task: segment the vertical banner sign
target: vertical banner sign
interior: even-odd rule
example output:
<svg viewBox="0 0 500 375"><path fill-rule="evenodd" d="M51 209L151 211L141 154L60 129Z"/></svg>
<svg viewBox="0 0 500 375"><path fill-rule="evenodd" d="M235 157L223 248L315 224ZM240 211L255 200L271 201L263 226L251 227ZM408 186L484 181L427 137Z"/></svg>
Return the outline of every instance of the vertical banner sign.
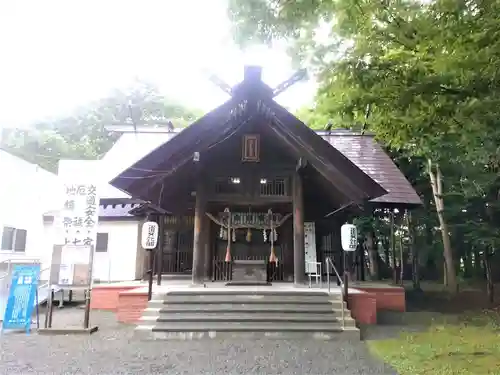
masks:
<svg viewBox="0 0 500 375"><path fill-rule="evenodd" d="M98 200L96 186L92 184L71 184L65 186L66 196L64 205L63 224L65 231L65 244L76 246L89 246L94 247L96 243L98 215Z"/></svg>
<svg viewBox="0 0 500 375"><path fill-rule="evenodd" d="M13 269L9 295L3 319L2 330L7 329L25 329L27 333L31 330L31 316L33 312L40 273L40 264L30 264L28 265L15 265Z"/></svg>
<svg viewBox="0 0 500 375"><path fill-rule="evenodd" d="M65 245L62 250L58 284L63 285L86 284L91 280L86 280L88 267L90 267L91 249L95 249L97 233L99 200L96 185L89 183L85 184L65 184L65 201L62 213L62 221Z"/></svg>
<svg viewBox="0 0 500 375"><path fill-rule="evenodd" d="M315 222L304 222L304 240L305 264L305 268L306 274L314 274L318 272L317 268L317 264L313 264L317 262L317 258L315 228Z"/></svg>

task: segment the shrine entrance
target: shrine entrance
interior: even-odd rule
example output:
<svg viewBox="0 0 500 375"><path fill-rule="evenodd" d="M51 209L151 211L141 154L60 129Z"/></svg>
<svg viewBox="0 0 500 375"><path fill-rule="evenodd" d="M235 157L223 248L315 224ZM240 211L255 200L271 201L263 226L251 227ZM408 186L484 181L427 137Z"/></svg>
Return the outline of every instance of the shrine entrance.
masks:
<svg viewBox="0 0 500 375"><path fill-rule="evenodd" d="M300 285L306 282L305 223L327 218L346 208L388 193L383 188L325 140L272 99L296 80L292 79L273 89L262 82L260 67L246 67L243 81L229 90L231 99L177 134L169 141L160 146L113 180L114 184L133 195L151 202L163 211L160 233L170 233L167 240L161 242L157 264L165 264L166 254L174 254L167 263L174 264L177 271L189 270L187 262L191 264L192 285L201 285L207 280L247 283L267 283L284 280ZM193 240L176 242L171 232L180 227L184 221L188 226ZM191 258L178 256L182 244ZM162 171L157 174L144 171ZM179 221L172 225L168 220Z"/></svg>
<svg viewBox="0 0 500 375"><path fill-rule="evenodd" d="M207 215L211 221L211 237L213 241L213 266L212 281L226 281L232 285L243 284L269 284L274 281L282 281L286 280L285 264L286 252L292 242L291 231L287 230L291 221L291 213L286 214L274 213L271 208L266 212L261 211L254 212L250 210L246 212L239 211L232 212L227 208L216 216L209 213Z"/></svg>

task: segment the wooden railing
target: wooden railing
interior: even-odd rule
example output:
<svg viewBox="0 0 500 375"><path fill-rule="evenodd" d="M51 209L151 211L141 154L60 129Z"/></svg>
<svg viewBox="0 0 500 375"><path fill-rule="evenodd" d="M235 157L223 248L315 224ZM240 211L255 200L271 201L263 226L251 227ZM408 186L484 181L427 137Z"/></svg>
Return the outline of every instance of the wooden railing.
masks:
<svg viewBox="0 0 500 375"><path fill-rule="evenodd" d="M219 258L214 258L212 262L212 281L232 281L232 263ZM267 269L268 281L284 281L284 264L281 262L275 263L271 263L267 262ZM267 260L267 258L259 257L254 257L250 258L244 258L251 260Z"/></svg>

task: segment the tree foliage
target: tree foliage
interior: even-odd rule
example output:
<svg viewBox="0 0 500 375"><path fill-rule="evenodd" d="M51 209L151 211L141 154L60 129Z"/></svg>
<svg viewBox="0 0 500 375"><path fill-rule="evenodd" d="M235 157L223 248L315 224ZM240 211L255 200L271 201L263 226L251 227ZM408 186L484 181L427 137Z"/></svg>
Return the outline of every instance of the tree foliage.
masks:
<svg viewBox="0 0 500 375"><path fill-rule="evenodd" d="M475 263L481 266L480 255L490 256L499 245L500 233L498 228L500 187L499 181L500 143L500 34L500 2L496 0L438 0L430 2L399 0L370 1L330 0L292 1L268 0L231 0L230 14L238 41L260 40L270 43L277 39L289 40L292 54L316 73L319 86L313 115L305 109L298 114L307 121L312 118L314 127L316 119L338 119L338 126L350 126L365 123L381 142L405 161L401 166L406 175L415 173L410 179L427 182L416 186L427 210L414 215L417 222L417 236L428 236L424 232L432 231L432 236L426 242L429 248L441 242L434 229L436 216L429 217L429 212L436 211L436 202L429 186L426 163L428 159L442 172L444 215L449 225L455 268L461 271L460 261L473 258Z"/></svg>
<svg viewBox="0 0 500 375"><path fill-rule="evenodd" d="M24 129L9 129L2 135L0 147L5 150L52 171L56 171L58 160L63 159L97 159L104 155L112 146L117 139L117 134L106 130L105 126L121 124L158 126L170 120L175 127L182 127L192 122L201 115L199 111L189 109L160 95L156 87L148 83L138 82L127 91L115 91L109 97L104 98L76 111L72 116L61 118L55 120L36 123L32 127Z"/></svg>

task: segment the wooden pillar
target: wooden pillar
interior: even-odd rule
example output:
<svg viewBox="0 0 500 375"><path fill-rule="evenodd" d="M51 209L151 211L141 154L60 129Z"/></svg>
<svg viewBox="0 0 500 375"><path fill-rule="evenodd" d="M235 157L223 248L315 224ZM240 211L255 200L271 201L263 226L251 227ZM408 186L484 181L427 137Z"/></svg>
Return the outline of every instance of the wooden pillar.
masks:
<svg viewBox="0 0 500 375"><path fill-rule="evenodd" d="M304 214L303 191L302 179L298 172L295 172L293 179L292 193L293 197L293 229L294 239L293 243L294 265L294 283L297 285L305 283L305 264L304 241Z"/></svg>
<svg viewBox="0 0 500 375"><path fill-rule="evenodd" d="M206 207L206 200L204 184L200 182L197 187L196 194L196 198L194 218L193 262L192 273L192 283L196 285L204 283L204 252L205 250L203 240L203 229L205 222L204 218Z"/></svg>
<svg viewBox="0 0 500 375"><path fill-rule="evenodd" d="M158 233L157 259L157 265L156 263L157 273L157 285L161 285L162 278L163 264L164 243L165 237L164 238L165 222L165 217L162 215L158 215L158 224L159 228Z"/></svg>
<svg viewBox="0 0 500 375"><path fill-rule="evenodd" d="M293 224L293 217L292 220L287 220L283 225L282 233L281 237L283 245L283 259L282 263L285 268L285 281L293 281L294 270L293 266L294 262L293 245L293 230L292 232Z"/></svg>
<svg viewBox="0 0 500 375"><path fill-rule="evenodd" d="M211 272L212 255L211 254L211 221L205 214L202 221L204 221L203 226L203 230L202 235L204 251L204 273L205 279L209 279Z"/></svg>
<svg viewBox="0 0 500 375"><path fill-rule="evenodd" d="M165 264L165 256L166 258L166 262L169 266L165 272L172 272L172 268L175 267L175 257L174 253L176 236L176 231L170 227L164 231L164 241L163 254L164 252L163 258ZM171 264L174 263L174 265Z"/></svg>

